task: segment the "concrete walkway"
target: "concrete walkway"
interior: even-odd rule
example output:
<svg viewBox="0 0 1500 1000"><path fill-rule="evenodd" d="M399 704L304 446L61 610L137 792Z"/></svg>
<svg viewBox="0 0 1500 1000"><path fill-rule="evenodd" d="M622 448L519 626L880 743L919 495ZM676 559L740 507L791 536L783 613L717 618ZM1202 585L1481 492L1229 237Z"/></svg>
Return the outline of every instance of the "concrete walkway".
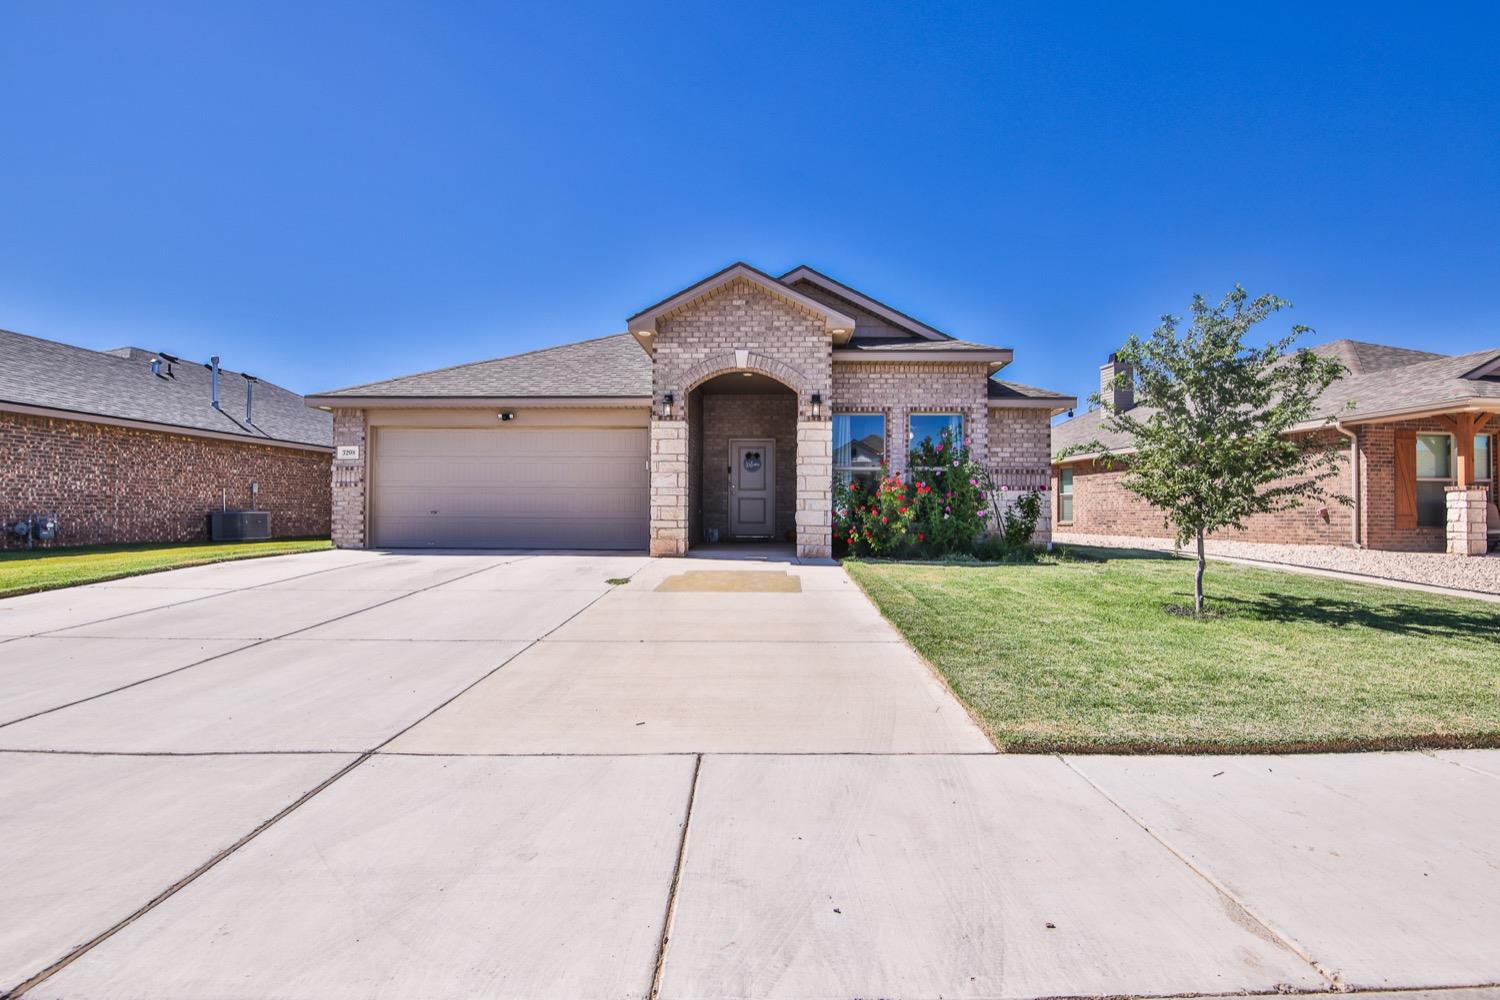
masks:
<svg viewBox="0 0 1500 1000"><path fill-rule="evenodd" d="M778 561L654 561L627 555L325 553L192 569L0 602L0 899L0 989L53 998L448 997L1007 997L1418 989L1479 998L1500 970L1500 752L1289 757L1137 758L999 757L957 704L837 567Z"/></svg>

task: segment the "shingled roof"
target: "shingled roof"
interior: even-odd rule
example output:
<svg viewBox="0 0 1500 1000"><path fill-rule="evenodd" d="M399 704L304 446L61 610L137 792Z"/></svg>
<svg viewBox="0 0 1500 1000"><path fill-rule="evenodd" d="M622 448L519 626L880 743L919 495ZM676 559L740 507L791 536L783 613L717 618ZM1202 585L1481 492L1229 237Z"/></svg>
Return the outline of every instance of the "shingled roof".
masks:
<svg viewBox="0 0 1500 1000"><path fill-rule="evenodd" d="M649 400L652 389L651 361L627 332L615 335L323 392L309 396L310 402L336 401L353 397L368 399L463 398L613 398Z"/></svg>
<svg viewBox="0 0 1500 1000"><path fill-rule="evenodd" d="M1346 425L1386 418L1477 408L1500 412L1500 376L1473 377L1474 372L1500 360L1500 347L1459 355L1449 356L1357 341L1341 340L1309 348L1316 353L1341 359L1351 373L1333 383L1316 401L1314 419L1320 422L1334 416ZM1108 431L1102 410L1094 410L1054 426L1052 437L1054 459L1067 449L1098 443L1111 452L1128 449L1132 444L1128 435ZM1130 412L1138 419L1149 420L1153 410L1143 404Z"/></svg>
<svg viewBox="0 0 1500 1000"><path fill-rule="evenodd" d="M1058 412L1076 407L1077 402L1076 398L1037 387L992 378L987 381L987 396L993 405L1029 406L1033 405L1040 408L1049 408Z"/></svg>
<svg viewBox="0 0 1500 1000"><path fill-rule="evenodd" d="M244 421L245 381L238 372L220 368L222 410L211 407L211 374L199 362L183 361L171 365L172 378L152 374L150 363L156 353L133 347L101 352L0 329L0 406L37 408L60 413L109 418L255 440L324 447L332 446L332 420L329 414L306 408L301 396L261 379L254 386L253 426Z"/></svg>

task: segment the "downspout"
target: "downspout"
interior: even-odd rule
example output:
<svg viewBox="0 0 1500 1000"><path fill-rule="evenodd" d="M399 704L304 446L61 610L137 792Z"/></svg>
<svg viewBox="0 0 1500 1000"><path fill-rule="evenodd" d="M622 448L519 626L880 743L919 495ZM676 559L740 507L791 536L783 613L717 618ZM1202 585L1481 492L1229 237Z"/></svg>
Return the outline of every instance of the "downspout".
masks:
<svg viewBox="0 0 1500 1000"><path fill-rule="evenodd" d="M1336 421L1333 428L1350 440L1350 460L1353 507L1352 516L1352 543L1355 549L1362 548L1362 521L1360 457L1358 449L1358 438L1356 433L1346 428L1341 421Z"/></svg>

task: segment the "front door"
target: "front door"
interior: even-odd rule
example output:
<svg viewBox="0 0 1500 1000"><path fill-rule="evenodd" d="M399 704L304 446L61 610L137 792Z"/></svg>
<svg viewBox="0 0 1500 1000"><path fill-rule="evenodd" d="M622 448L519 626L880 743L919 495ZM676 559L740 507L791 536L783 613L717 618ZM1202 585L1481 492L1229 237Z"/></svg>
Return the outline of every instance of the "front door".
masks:
<svg viewBox="0 0 1500 1000"><path fill-rule="evenodd" d="M729 526L730 536L737 538L769 538L774 536L775 513L774 480L774 441L759 439L733 439L730 443L730 475Z"/></svg>

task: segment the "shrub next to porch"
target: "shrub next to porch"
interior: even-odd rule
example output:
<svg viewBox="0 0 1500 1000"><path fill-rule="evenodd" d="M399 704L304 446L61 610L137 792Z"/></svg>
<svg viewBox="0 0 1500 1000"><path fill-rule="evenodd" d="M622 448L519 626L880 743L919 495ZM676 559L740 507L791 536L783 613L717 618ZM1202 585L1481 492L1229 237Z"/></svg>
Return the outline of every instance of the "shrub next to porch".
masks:
<svg viewBox="0 0 1500 1000"><path fill-rule="evenodd" d="M862 555L885 556L975 554L980 541L991 531L999 532L1002 548L1027 549L1041 513L1040 497L1034 492L1017 493L1013 504L1001 499L1007 490L973 459L966 440L956 440L945 429L936 441L926 437L908 455L907 476L893 475L882 465L880 480L871 484L854 480L836 487L834 509L835 543L840 550Z"/></svg>

